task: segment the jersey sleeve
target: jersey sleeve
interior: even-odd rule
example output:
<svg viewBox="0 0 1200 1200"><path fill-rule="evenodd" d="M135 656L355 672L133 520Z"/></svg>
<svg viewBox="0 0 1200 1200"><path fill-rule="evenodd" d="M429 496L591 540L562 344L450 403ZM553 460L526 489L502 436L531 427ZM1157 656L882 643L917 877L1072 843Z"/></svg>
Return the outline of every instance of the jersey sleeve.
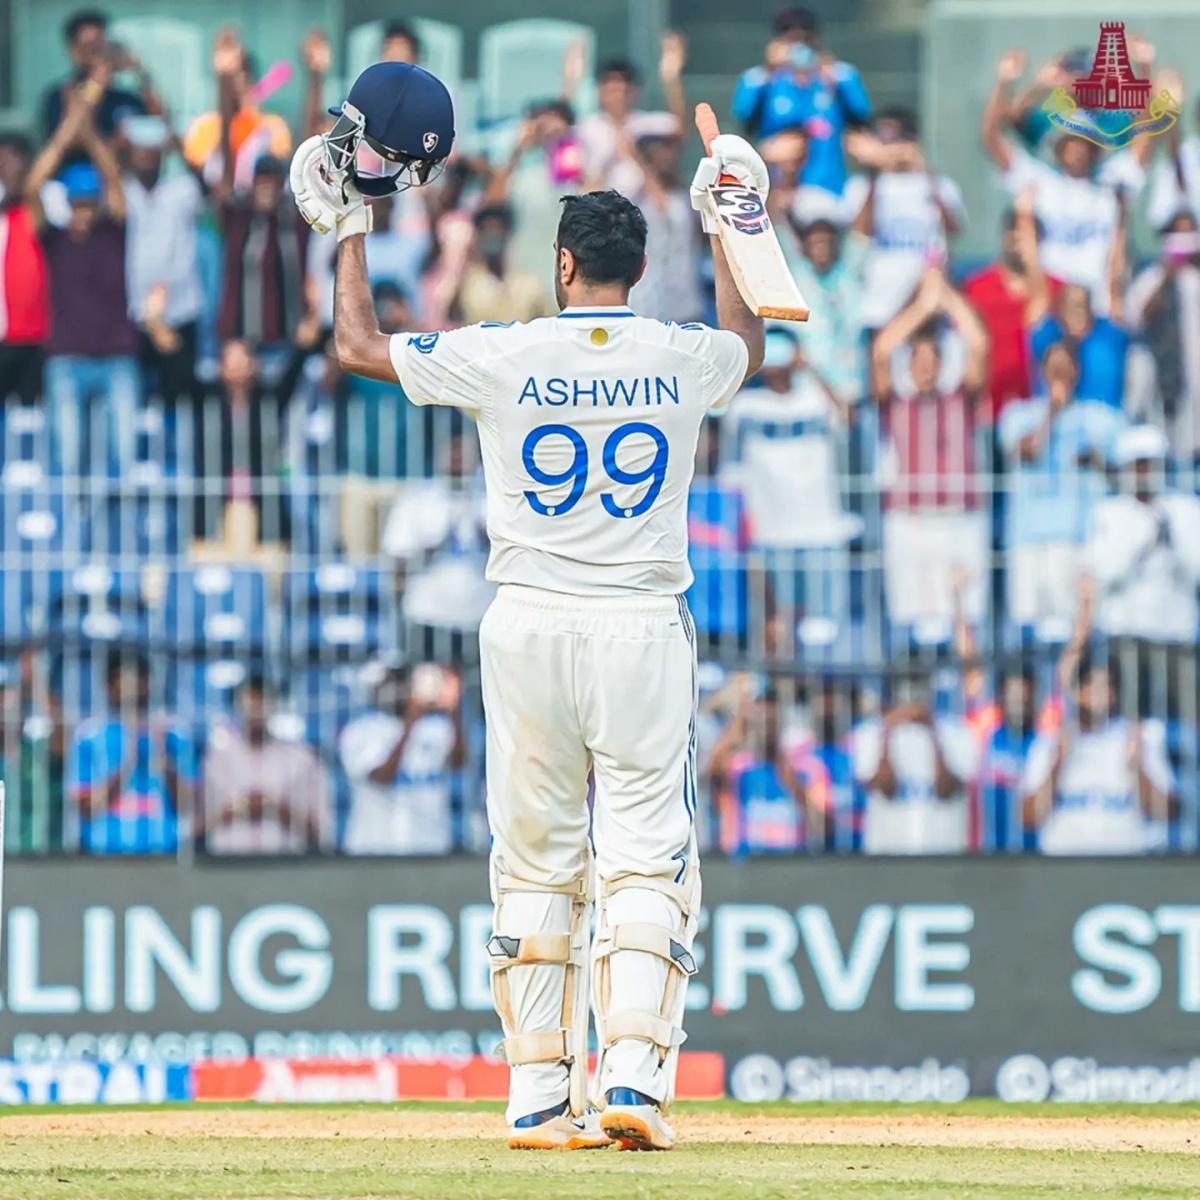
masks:
<svg viewBox="0 0 1200 1200"><path fill-rule="evenodd" d="M724 330L715 330L701 326L695 331L700 340L695 349L700 361L700 378L706 410L715 413L723 412L744 381L749 363L749 350L739 334Z"/></svg>
<svg viewBox="0 0 1200 1200"><path fill-rule="evenodd" d="M444 405L478 413L485 405L491 396L492 378L487 366L492 354L481 326L470 326L446 332L402 333L391 335L389 353L399 381L408 399L416 405Z"/></svg>

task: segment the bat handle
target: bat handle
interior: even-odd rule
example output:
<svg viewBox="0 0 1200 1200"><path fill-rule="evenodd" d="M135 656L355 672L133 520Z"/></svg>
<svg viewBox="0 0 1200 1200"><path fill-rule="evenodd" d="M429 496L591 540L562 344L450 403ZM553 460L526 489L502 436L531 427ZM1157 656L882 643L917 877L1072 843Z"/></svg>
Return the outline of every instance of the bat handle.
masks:
<svg viewBox="0 0 1200 1200"><path fill-rule="evenodd" d="M712 141L721 133L714 109L706 101L696 104L695 113L695 125L702 139L706 154L710 154ZM718 183L724 185L737 185L740 181L735 177L728 174L722 174L719 178Z"/></svg>

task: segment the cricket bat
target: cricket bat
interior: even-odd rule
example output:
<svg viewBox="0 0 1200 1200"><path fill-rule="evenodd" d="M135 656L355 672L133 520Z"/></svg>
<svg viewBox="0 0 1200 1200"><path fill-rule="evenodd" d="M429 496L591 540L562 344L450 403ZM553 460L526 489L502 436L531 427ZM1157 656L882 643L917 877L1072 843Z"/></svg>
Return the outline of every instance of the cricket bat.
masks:
<svg viewBox="0 0 1200 1200"><path fill-rule="evenodd" d="M709 212L717 223L719 236L735 283L748 308L762 318L791 321L807 321L809 309L791 274L761 194L754 188L741 183L734 176L722 175L708 190ZM708 103L699 103L695 110L695 122L707 152L720 131L714 111Z"/></svg>

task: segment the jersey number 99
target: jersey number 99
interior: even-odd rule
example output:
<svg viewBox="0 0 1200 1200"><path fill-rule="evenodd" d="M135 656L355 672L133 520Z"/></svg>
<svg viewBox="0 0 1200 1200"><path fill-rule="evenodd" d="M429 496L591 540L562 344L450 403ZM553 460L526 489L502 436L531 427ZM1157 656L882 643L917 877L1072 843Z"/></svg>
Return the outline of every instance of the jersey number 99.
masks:
<svg viewBox="0 0 1200 1200"><path fill-rule="evenodd" d="M651 508L661 492L667 469L669 451L666 437L657 427L641 422L632 422L613 431L605 441L602 452L602 467L613 483L634 488L649 481L649 486L637 502L623 506L610 491L601 492L600 501L609 516L622 519L640 516ZM564 515L576 506L584 492L589 470L588 448L581 434L574 427L553 424L538 427L530 432L523 445L523 461L526 472L535 483L547 488L560 487L570 482L570 490L562 501L546 505L535 491L527 490L524 495L531 508L538 514L552 517ZM642 470L626 470L617 464L617 450L629 438L639 434L647 436L654 442L655 451L652 461ZM570 443L573 455L571 463L563 471L553 472L542 470L535 461L536 448L549 437L563 437Z"/></svg>

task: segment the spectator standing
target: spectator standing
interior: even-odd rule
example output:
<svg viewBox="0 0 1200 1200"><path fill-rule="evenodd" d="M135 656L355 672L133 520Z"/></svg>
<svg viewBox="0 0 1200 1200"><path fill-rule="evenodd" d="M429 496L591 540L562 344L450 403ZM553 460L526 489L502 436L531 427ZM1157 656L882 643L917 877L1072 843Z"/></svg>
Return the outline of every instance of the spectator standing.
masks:
<svg viewBox="0 0 1200 1200"><path fill-rule="evenodd" d="M172 716L150 712L150 666L143 658L124 659L115 651L108 662L105 678L108 715L83 721L75 732L67 775L69 796L77 818L79 847L85 853L173 853L177 846L180 822L191 816L195 781L195 748Z"/></svg>
<svg viewBox="0 0 1200 1200"><path fill-rule="evenodd" d="M1121 216L1118 188L1131 200L1140 192L1145 180L1144 164L1155 139L1146 137L1135 140L1130 149L1113 154L1100 163L1100 148L1088 139L1072 134L1060 134L1054 144L1054 166L1035 158L1023 147L1009 143L1003 131L1011 104L1011 86L1025 69L1025 55L1017 50L1004 53L997 66L996 81L984 111L982 134L984 147L1002 173L1004 185L1013 196L1032 186L1035 212L1045 233L1040 242L1040 260L1046 273L1089 290L1096 313L1106 313L1109 300L1110 254Z"/></svg>
<svg viewBox="0 0 1200 1200"><path fill-rule="evenodd" d="M854 697L852 685L827 677L809 684L807 691L808 724L803 734L792 747L791 761L804 790L809 807L823 816L825 849L844 852L861 850L862 830L862 795L854 777L854 766L851 742Z"/></svg>
<svg viewBox="0 0 1200 1200"><path fill-rule="evenodd" d="M1197 589L1200 584L1200 498L1168 489L1165 484L1168 441L1160 429L1144 424L1124 430L1115 441L1114 463L1121 471L1121 493L1100 500L1093 506L1085 555L1087 567L1100 588L1099 629L1109 637L1126 636L1157 642L1195 644L1200 623Z"/></svg>
<svg viewBox="0 0 1200 1200"><path fill-rule="evenodd" d="M1070 626L1081 565L1081 550L1092 505L1105 493L1103 470L1114 439L1125 423L1122 414L1102 403L1077 398L1079 367L1074 350L1065 342L1055 342L1045 350L1042 366L1046 397L1011 403L1003 413L997 434L1009 470L1009 490L1004 541L1007 553L1008 619L1017 626L1032 626L1047 640L1056 640Z"/></svg>
<svg viewBox="0 0 1200 1200"><path fill-rule="evenodd" d="M1195 214L1181 211L1172 218L1164 231L1162 259L1145 267L1133 282L1128 295L1129 319L1149 348L1154 367L1154 384L1149 416L1167 432L1174 456L1186 462L1200 463L1200 338L1194 334L1200 327L1200 235Z"/></svg>
<svg viewBox="0 0 1200 1200"><path fill-rule="evenodd" d="M824 831L824 813L811 807L807 792L784 741L780 696L775 686L769 684L760 696L745 688L736 697L732 718L714 748L707 767L716 797L719 845L727 855L791 853L804 849L809 836L821 842Z"/></svg>
<svg viewBox="0 0 1200 1200"><path fill-rule="evenodd" d="M791 326L768 329L760 377L763 386L742 391L721 426L738 446L738 469L753 548L766 552L775 606L820 621L823 629L845 619L849 604L849 542L862 532L862 519L844 510L839 488L839 463L850 411L820 374L805 359Z"/></svg>
<svg viewBox="0 0 1200 1200"><path fill-rule="evenodd" d="M890 618L901 625L928 624L950 635L953 610L952 573L963 569L973 583L963 601L968 619L976 623L982 616L988 539L986 515L980 509L982 496L975 463L976 403L987 376L987 335L973 310L939 270L928 270L914 299L878 335L872 349L873 388L891 455L891 482L886 491L883 536L884 579ZM961 384L950 389L941 382L942 356L935 318L949 316L967 344L967 360ZM912 390L900 392L892 384L892 352L909 343Z"/></svg>
<svg viewBox="0 0 1200 1200"><path fill-rule="evenodd" d="M205 849L211 854L294 854L333 848L333 820L330 783L327 770L314 751L305 744L273 735L271 725L274 697L265 676L251 672L241 684L238 695L240 725L225 721L212 731L204 761L202 781L201 833Z"/></svg>
<svg viewBox="0 0 1200 1200"><path fill-rule="evenodd" d="M49 276L45 253L39 237L40 203L27 200L27 181L33 153L26 137L4 132L0 136L0 405L14 396L28 406L41 397L43 348L50 329Z"/></svg>
<svg viewBox="0 0 1200 1200"><path fill-rule="evenodd" d="M92 419L93 406L105 417L109 467L121 474L135 458L135 416L140 390L136 360L137 333L128 315L126 284L126 232L124 192L116 157L97 132L93 120L96 96L103 91L96 75L69 95L63 121L31 167L25 191L39 226L49 274L52 316L51 331L46 347L45 382L53 412L60 468L82 476L99 460L100 442L92 443L90 460L85 457L89 433L99 424ZM59 169L66 149L77 142L91 158L74 163L63 171L71 217L65 229L45 225L39 197L41 185Z"/></svg>
<svg viewBox="0 0 1200 1200"><path fill-rule="evenodd" d="M879 114L874 123L874 137L869 174L854 176L846 186L844 200L847 214L853 214L854 228L871 238L871 251L866 264L865 292L860 309L861 320L868 329L879 329L909 301L923 274L930 266L944 267L948 256L948 239L958 233L966 219L960 188L949 177L935 175L928 167L917 136L915 117L908 109L892 109Z"/></svg>
<svg viewBox="0 0 1200 1200"><path fill-rule="evenodd" d="M647 255L645 272L630 293L630 306L641 316L680 323L697 321L702 317L704 305L700 287L700 250L695 219L687 189L680 185L678 172L682 142L679 136L664 123L662 131L640 135L635 146L642 170L639 184L628 194L641 210L647 222Z"/></svg>
<svg viewBox="0 0 1200 1200"><path fill-rule="evenodd" d="M767 44L763 64L746 70L740 77L733 99L733 114L754 138L764 138L784 130L802 126L807 130L811 145L801 181L841 195L846 176L842 144L844 131L870 120L870 100L857 68L821 50L818 18L805 7L782 8L774 18L772 40Z"/></svg>
<svg viewBox="0 0 1200 1200"><path fill-rule="evenodd" d="M14 661L0 663L0 777L6 785L4 851L40 854L61 853L66 849L64 831L66 735L60 696L42 678L37 651L28 647Z"/></svg>
<svg viewBox="0 0 1200 1200"><path fill-rule="evenodd" d="M865 284L865 264L869 246L868 238L854 230L844 231L831 219L819 218L799 227L795 246L785 239L790 265L801 291L811 305L810 320L794 327L807 363L825 379L843 403L856 406L866 394L862 307Z"/></svg>
<svg viewBox="0 0 1200 1200"><path fill-rule="evenodd" d="M126 272L130 319L139 327L141 363L157 386L157 394L168 402L195 397L197 323L204 300L197 263L196 230L204 209L204 195L199 181L189 172L163 175L164 158L173 141L169 128L159 116L127 118L120 127L127 145L127 169L122 179L128 219Z"/></svg>
<svg viewBox="0 0 1200 1200"><path fill-rule="evenodd" d="M483 567L487 557L486 502L475 437L461 430L446 439L440 469L432 478L406 481L387 517L380 546L406 575L402 588L404 617L416 626L474 632L496 590L484 577Z"/></svg>
<svg viewBox="0 0 1200 1200"><path fill-rule="evenodd" d="M1124 325L1124 282L1126 271L1127 217L1124 202L1118 204L1120 215L1109 253L1107 316L1096 316L1088 288L1069 283L1061 289L1055 306L1032 329L1030 343L1034 361L1039 362L1049 344L1069 338L1076 349L1080 368L1077 390L1080 398L1099 401L1119 411L1123 408L1127 353L1129 337ZM1031 281L1036 295L1048 297L1048 287L1040 276L1040 264L1031 263Z"/></svg>
<svg viewBox="0 0 1200 1200"><path fill-rule="evenodd" d="M927 675L894 681L892 700L882 718L865 721L853 733L854 776L867 791L863 831L863 851L868 854L961 854L969 848L967 785L976 773L976 749L969 729L959 718L935 717L932 708L932 685Z"/></svg>
<svg viewBox="0 0 1200 1200"><path fill-rule="evenodd" d="M1136 854L1163 847L1173 782L1165 747L1165 733L1160 723L1131 721L1120 715L1120 678L1115 662L1101 662L1084 655L1079 661L1073 677L1073 711L1058 731L1039 735L1031 749L1023 782L1023 812L1027 828L1038 831L1038 846L1043 854Z"/></svg>
<svg viewBox="0 0 1200 1200"><path fill-rule="evenodd" d="M1195 132L1186 138L1181 137L1182 120L1168 132L1168 155L1159 158L1153 171L1146 215L1154 227L1162 228L1179 212L1184 210L1200 218L1200 101L1194 107ZM1163 70L1160 84L1183 106L1183 81L1178 71Z"/></svg>
<svg viewBox="0 0 1200 1200"><path fill-rule="evenodd" d="M1063 285L1057 278L1045 276L1038 259L1038 225L1033 210L1033 192L1028 189L1020 193L1004 218L1001 256L993 263L966 279L963 294L979 315L987 331L990 345L989 374L983 415L995 423L1010 402L1034 395L1037 371L1030 347L1031 329L1046 315L1047 305L1055 303Z"/></svg>
<svg viewBox="0 0 1200 1200"><path fill-rule="evenodd" d="M95 113L95 123L99 136L111 139L126 116L144 113L161 113L162 107L148 75L134 56L124 48L110 42L107 35L108 16L100 10L88 9L74 12L63 25L63 34L72 68L69 78L47 86L43 94L41 108L43 135L48 142L62 123L68 104L68 93L81 87L89 90ZM133 93L113 85L112 79L114 72L136 72L140 92ZM64 153L64 165L86 160L88 156L79 146L69 146ZM96 82L96 88L90 88L88 80Z"/></svg>
<svg viewBox="0 0 1200 1200"><path fill-rule="evenodd" d="M247 192L251 189L258 160L264 155L287 161L292 151L291 131L281 116L263 111L260 106L290 72L285 64L278 65L264 79L256 80L254 58L245 50L233 28L219 30L215 40L212 64L217 79L218 111L201 114L192 121L183 138L183 154L190 166L200 173L209 186Z"/></svg>
<svg viewBox="0 0 1200 1200"><path fill-rule="evenodd" d="M575 115L567 101L557 100L532 104L519 128L517 138L505 163L492 171L483 200L484 204L509 203L515 218L511 250L513 268L539 277L548 292L553 286L553 256L546 253L546 229L556 227L562 194L580 191L584 180L583 151L574 126ZM438 232L444 254L451 249L439 224Z"/></svg>
<svg viewBox="0 0 1200 1200"><path fill-rule="evenodd" d="M718 422L706 420L699 429L693 481L688 494L687 519L689 564L695 577L686 597L698 634L701 658L717 656L735 647L747 650L750 636L751 577L745 554L751 541L743 496L720 465L720 442ZM761 601L762 590L755 595Z"/></svg>
<svg viewBox="0 0 1200 1200"><path fill-rule="evenodd" d="M659 73L668 112L651 113L638 108L640 84L636 68L627 61L614 59L602 64L597 73L597 96L599 111L579 119L576 129L583 158L584 176L590 188L611 188L631 197L642 182L643 168L636 148L639 138L650 135L683 136L686 126L686 104L681 79L686 62L686 42L680 34L668 30L662 37L659 65ZM578 46L569 48L564 73L565 99L572 101L582 60Z"/></svg>
<svg viewBox="0 0 1200 1200"><path fill-rule="evenodd" d="M380 50L380 61L419 64L421 60L421 45L419 37L412 26L401 20L390 20L384 27Z"/></svg>
<svg viewBox="0 0 1200 1200"><path fill-rule="evenodd" d="M343 847L350 854L445 855L455 847L453 796L454 773L465 763L466 747L461 717L461 684L456 674L431 663L422 663L410 670L397 666L386 668L373 690L371 710L350 722L339 737L339 756L352 788L351 805Z"/></svg>
<svg viewBox="0 0 1200 1200"><path fill-rule="evenodd" d="M503 204L493 204L479 208L474 217L475 235L471 259L462 276L456 303L451 308L465 325L486 321L528 321L557 312L539 276L514 269L509 262L514 220L511 208Z"/></svg>

